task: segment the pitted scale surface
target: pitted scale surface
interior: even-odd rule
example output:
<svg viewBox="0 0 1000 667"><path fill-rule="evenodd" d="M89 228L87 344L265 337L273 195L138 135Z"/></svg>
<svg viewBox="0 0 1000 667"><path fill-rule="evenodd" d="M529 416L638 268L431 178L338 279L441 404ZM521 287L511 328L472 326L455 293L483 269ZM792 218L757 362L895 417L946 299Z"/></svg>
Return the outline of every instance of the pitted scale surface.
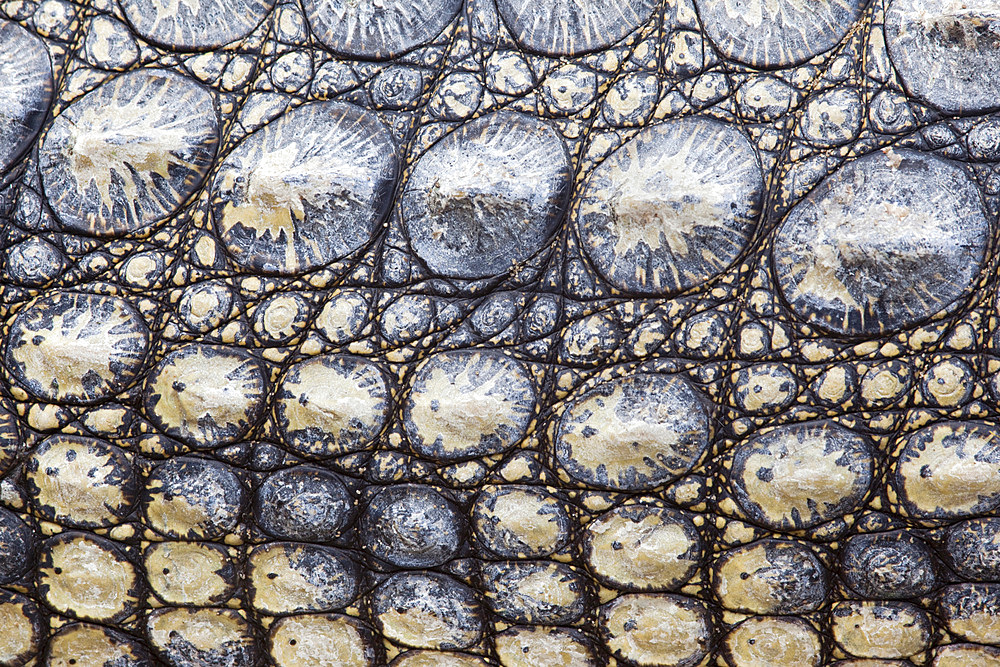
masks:
<svg viewBox="0 0 1000 667"><path fill-rule="evenodd" d="M1000 314L997 246L1000 187L1000 14L991 0L419 0L0 0L0 665L66 667L604 667L1000 666Z"/></svg>

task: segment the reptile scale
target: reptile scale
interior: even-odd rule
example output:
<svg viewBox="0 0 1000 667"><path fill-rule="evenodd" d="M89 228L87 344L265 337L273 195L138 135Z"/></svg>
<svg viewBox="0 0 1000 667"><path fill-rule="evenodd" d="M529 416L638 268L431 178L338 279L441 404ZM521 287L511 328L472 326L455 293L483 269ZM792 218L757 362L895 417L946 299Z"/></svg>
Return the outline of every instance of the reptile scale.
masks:
<svg viewBox="0 0 1000 667"><path fill-rule="evenodd" d="M0 0L0 665L15 667L788 667L1000 667L1000 8L987 0Z"/></svg>

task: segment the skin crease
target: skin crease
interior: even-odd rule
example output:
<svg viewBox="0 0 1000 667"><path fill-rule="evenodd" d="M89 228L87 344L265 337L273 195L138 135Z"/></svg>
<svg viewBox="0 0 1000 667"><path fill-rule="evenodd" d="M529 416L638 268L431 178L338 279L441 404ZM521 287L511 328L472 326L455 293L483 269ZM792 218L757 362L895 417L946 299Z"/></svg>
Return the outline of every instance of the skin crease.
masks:
<svg viewBox="0 0 1000 667"><path fill-rule="evenodd" d="M0 105L0 621L0 662L10 664L329 665L369 667L553 667L846 664L999 665L1000 497L1000 320L996 293L1000 123L994 116L1000 16L986 0L672 0L396 1L159 0L97 4L1 2Z"/></svg>

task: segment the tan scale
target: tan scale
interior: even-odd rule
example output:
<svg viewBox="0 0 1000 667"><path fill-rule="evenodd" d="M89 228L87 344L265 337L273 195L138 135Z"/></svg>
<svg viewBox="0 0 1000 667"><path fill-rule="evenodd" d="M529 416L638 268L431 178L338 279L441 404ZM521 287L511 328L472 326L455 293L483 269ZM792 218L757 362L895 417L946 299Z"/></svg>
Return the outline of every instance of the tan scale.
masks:
<svg viewBox="0 0 1000 667"><path fill-rule="evenodd" d="M768 442L768 447L754 447L754 440L739 448L750 452L743 462L743 473L735 481L746 494L747 498L772 526L796 526L795 515L803 528L833 517L833 510L850 499L858 500L867 489L874 462L871 453L856 440L847 440L850 436L822 426L802 432L802 426L787 426L773 434L778 437ZM843 459L850 457L848 463L865 469L854 471ZM768 471L765 482L760 473L764 471Z"/></svg>
<svg viewBox="0 0 1000 667"><path fill-rule="evenodd" d="M368 632L359 620L341 615L315 615L289 616L276 621L269 629L268 637L271 656L278 667L374 667L376 663L374 649Z"/></svg>
<svg viewBox="0 0 1000 667"><path fill-rule="evenodd" d="M100 377L99 395L106 395L117 389L116 383L133 379L149 345L144 323L138 313L124 300L112 297L66 293L58 293L36 302L20 313L11 332L8 353L13 361L24 367L14 371L19 380L39 385L41 397L57 401L75 402L88 395L83 378ZM23 317L33 323L30 330L17 327ZM57 305L61 307L72 301L64 313L49 312ZM128 370L116 372L111 366L115 363L123 363ZM97 310L101 303L111 311L99 316ZM16 337L23 338L25 345L12 345Z"/></svg>
<svg viewBox="0 0 1000 667"><path fill-rule="evenodd" d="M818 667L823 663L823 645L819 633L804 620L788 617L751 617L741 623L726 635L723 645L729 667L775 667L779 666Z"/></svg>
<svg viewBox="0 0 1000 667"><path fill-rule="evenodd" d="M502 667L597 667L598 663L592 650L580 637L569 630L563 628L539 626L518 626L496 635L494 643Z"/></svg>
<svg viewBox="0 0 1000 667"><path fill-rule="evenodd" d="M955 407L965 402L970 396L974 388L974 382L972 372L965 363L957 359L947 359L933 365L926 371L925 380L925 396L932 404L948 408Z"/></svg>
<svg viewBox="0 0 1000 667"><path fill-rule="evenodd" d="M368 442L361 442L349 449L340 442L359 430L356 422L361 422L364 430L379 431L386 420L386 397L389 391L383 376L374 365L366 363L342 365L324 363L324 358L316 358L294 365L290 371L294 376L286 377L279 390L279 396L287 391L291 397L279 397L276 401L283 422L281 426L291 447L300 452L323 456L346 453L365 446ZM305 442L307 429L319 429L324 435L324 439L316 442Z"/></svg>
<svg viewBox="0 0 1000 667"><path fill-rule="evenodd" d="M154 611L148 616L146 624L147 634L152 644L162 652L169 647L176 638L190 644L199 652L219 651L224 652L241 647L248 647L253 645L255 641L252 631L247 621L236 610L213 608L162 608Z"/></svg>
<svg viewBox="0 0 1000 667"><path fill-rule="evenodd" d="M165 542L149 546L145 554L145 567L148 584L154 593L167 604L209 606L223 602L235 593L235 576L228 580L222 573L232 565L225 551L212 545L189 542Z"/></svg>
<svg viewBox="0 0 1000 667"><path fill-rule="evenodd" d="M247 560L248 579L253 591L249 596L252 605L264 613L274 615L297 612L326 611L330 608L324 602L325 586L335 585L335 582L312 582L304 575L305 565L297 565L296 559L304 555L303 549L291 543L272 543L255 548Z"/></svg>
<svg viewBox="0 0 1000 667"><path fill-rule="evenodd" d="M831 405L843 404L854 390L848 370L843 366L834 366L821 374L813 384L813 390L818 398Z"/></svg>
<svg viewBox="0 0 1000 667"><path fill-rule="evenodd" d="M69 436L55 436L44 442L29 459L26 478L36 491L31 499L47 518L76 525L98 527L109 526L122 521L121 517L127 515L135 499L135 489L128 495L125 488L132 475L132 466L122 450L102 442Z"/></svg>
<svg viewBox="0 0 1000 667"><path fill-rule="evenodd" d="M38 586L43 587L46 602L60 612L86 620L117 622L135 612L142 601L137 594L141 584L140 574L135 567L120 554L113 551L110 542L78 533L66 533L47 542L40 559Z"/></svg>
<svg viewBox="0 0 1000 667"><path fill-rule="evenodd" d="M590 523L586 528L588 564L595 573L628 589L651 590L670 590L682 585L692 576L698 564L701 551L700 539L681 522L659 513L650 512L640 517L630 516L620 510L609 513Z"/></svg>
<svg viewBox="0 0 1000 667"><path fill-rule="evenodd" d="M159 366L147 393L160 396L151 407L151 412L169 433L183 439L193 439L214 445L201 423L208 416L217 425L223 427L236 426L240 431L249 427L249 419L258 412L264 400L262 370L241 355L227 353L208 355L198 348L180 348L183 354L170 357L168 362ZM181 392L175 388L181 385L185 388Z"/></svg>
<svg viewBox="0 0 1000 667"><path fill-rule="evenodd" d="M0 664L7 665L22 665L39 652L44 638L44 628L34 623L29 611L34 605L20 596L0 593L3 597L0 608Z"/></svg>
<svg viewBox="0 0 1000 667"><path fill-rule="evenodd" d="M739 351L742 355L753 356L767 351L770 342L767 331L762 325L756 324L750 324L741 328L739 332Z"/></svg>
<svg viewBox="0 0 1000 667"><path fill-rule="evenodd" d="M465 362L467 367L455 374L444 368L432 366L430 373L420 373L425 382L420 390L411 392L407 416L427 448L439 446L435 444L440 437L440 448L446 458L461 458L479 451L483 437L501 432L501 428L523 436L524 428L520 421L524 414L518 409L524 405L524 399L518 395L511 396L508 383L531 392L532 403L534 398L534 391L529 378L521 366L506 358L486 359L486 368L476 373L471 368L484 363L483 355L476 351Z"/></svg>
<svg viewBox="0 0 1000 667"><path fill-rule="evenodd" d="M401 611L394 607L378 617L386 637L407 646L418 648L436 649L469 646L479 638L479 633L466 632L440 615L415 608L406 608Z"/></svg>
<svg viewBox="0 0 1000 667"><path fill-rule="evenodd" d="M335 291L315 320L315 326L329 341L335 344L344 344L358 337L367 324L370 311L370 306L366 298L358 291L346 289Z"/></svg>
<svg viewBox="0 0 1000 667"><path fill-rule="evenodd" d="M560 510L558 500L551 496L540 494L538 490L521 488L487 487L483 491L491 491L490 497L496 499L491 510L484 502L477 502L475 511L482 514L485 521L492 525L492 530L504 533L506 540L513 540L523 545L521 553L528 557L542 557L552 553L561 547L566 538L565 532L554 515ZM488 545L491 541L489 537L484 537Z"/></svg>
<svg viewBox="0 0 1000 667"><path fill-rule="evenodd" d="M895 467L897 483L895 488L907 500L918 515L936 515L939 509L950 516L967 516L973 514L983 499L1000 497L1000 465L978 455L996 448L997 431L987 428L973 428L963 423L941 423L911 436L911 442L919 435L929 436L925 447L907 460L898 462ZM962 443L961 447L951 441L957 437Z"/></svg>
<svg viewBox="0 0 1000 667"><path fill-rule="evenodd" d="M849 655L866 658L905 659L927 649L931 639L931 624L925 613L918 607L907 604L860 601L836 602L831 613L832 621L831 628L834 639Z"/></svg>
<svg viewBox="0 0 1000 667"><path fill-rule="evenodd" d="M703 607L692 599L671 595L628 594L620 597L602 608L600 621L608 648L616 655L640 667L657 667L663 665L695 665L706 654L711 632L710 618Z"/></svg>
<svg viewBox="0 0 1000 667"><path fill-rule="evenodd" d="M907 661L897 660L865 659L851 659L839 661L834 663L834 667L909 667L913 664Z"/></svg>
<svg viewBox="0 0 1000 667"><path fill-rule="evenodd" d="M650 408L655 412L647 418L635 415L634 397L627 395L621 381L615 382L610 395L592 395L576 402L563 417L574 413L587 415L583 425L577 424L571 433L562 428L557 439L569 446L569 455L575 464L587 471L596 471L603 467L610 482L617 488L619 481L633 471L643 475L660 477L666 473L674 476L682 473L696 462L679 450L686 444L685 440L704 437L701 432L684 432L681 428L701 418L696 413L699 406L682 403L681 395L686 394L687 385L683 380L669 378L669 388L661 389L663 399ZM586 430L592 430L589 437L583 436ZM672 393L673 385L681 385ZM665 457L670 463L660 463ZM636 382L644 382L640 375Z"/></svg>
<svg viewBox="0 0 1000 667"><path fill-rule="evenodd" d="M898 365L890 363L873 367L863 377L861 381L861 397L869 404L875 406L888 404L900 399L908 387L908 376L903 375L899 370Z"/></svg>
<svg viewBox="0 0 1000 667"><path fill-rule="evenodd" d="M391 667L488 667L488 663L481 658L471 655L451 652L424 650L411 650L401 654L391 663Z"/></svg>
<svg viewBox="0 0 1000 667"><path fill-rule="evenodd" d="M934 659L930 662L931 667L1000 667L1000 649L972 644L951 644L953 645L939 647L934 653Z"/></svg>
<svg viewBox="0 0 1000 667"><path fill-rule="evenodd" d="M128 643L118 641L102 626L81 623L64 626L49 640L47 667L103 667L110 664L138 664L144 656L140 654Z"/></svg>
<svg viewBox="0 0 1000 667"><path fill-rule="evenodd" d="M755 366L740 374L738 381L734 388L734 396L738 408L753 413L774 409L787 404L796 394L798 387L795 377L787 367L776 364L764 364L759 366Z"/></svg>

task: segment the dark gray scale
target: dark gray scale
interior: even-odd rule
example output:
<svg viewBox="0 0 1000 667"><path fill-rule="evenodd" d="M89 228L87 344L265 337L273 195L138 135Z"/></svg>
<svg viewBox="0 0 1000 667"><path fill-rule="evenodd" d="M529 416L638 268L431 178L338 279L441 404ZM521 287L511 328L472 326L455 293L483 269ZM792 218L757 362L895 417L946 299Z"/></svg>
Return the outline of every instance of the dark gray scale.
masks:
<svg viewBox="0 0 1000 667"><path fill-rule="evenodd" d="M472 521L476 540L482 547L502 558L539 558L548 556L564 547L571 538L573 525L566 503L553 493L542 488L518 485L485 486L477 496L472 509Z"/></svg>
<svg viewBox="0 0 1000 667"><path fill-rule="evenodd" d="M254 548L247 560L247 576L250 601L253 607L262 613L272 615L327 611L348 606L358 594L361 571L348 552L319 545L274 542Z"/></svg>
<svg viewBox="0 0 1000 667"><path fill-rule="evenodd" d="M334 540L349 522L353 509L353 501L347 489L339 477L333 473L314 466L297 466L270 475L257 489L254 498L254 512L258 525L266 532L278 538L319 542Z"/></svg>
<svg viewBox="0 0 1000 667"><path fill-rule="evenodd" d="M303 4L313 35L331 50L350 57L378 60L389 59L433 41L453 19L462 5L461 0L389 0L377 3L353 2L349 0L306 0Z"/></svg>
<svg viewBox="0 0 1000 667"><path fill-rule="evenodd" d="M695 0L701 21L707 35L723 55L730 59L759 68L785 67L799 64L831 49L841 41L865 8L866 0L751 0L742 3L731 0Z"/></svg>
<svg viewBox="0 0 1000 667"><path fill-rule="evenodd" d="M452 559L459 551L466 537L467 521L457 506L431 487L408 484L387 487L373 498L360 517L359 526L362 547L379 560L404 568L434 568Z"/></svg>
<svg viewBox="0 0 1000 667"><path fill-rule="evenodd" d="M120 75L78 99L54 120L41 141L39 163L46 196L64 227L78 233L103 237L124 235L153 225L174 214L200 186L215 159L218 142L218 121L213 94L191 79L170 71L143 69Z"/></svg>
<svg viewBox="0 0 1000 667"><path fill-rule="evenodd" d="M592 365L606 360L620 345L624 337L624 330L612 311L604 311L584 317L569 325L563 330L559 350L561 362Z"/></svg>
<svg viewBox="0 0 1000 667"><path fill-rule="evenodd" d="M119 4L127 20L139 35L145 39L170 49L184 51L216 48L245 37L259 25L275 5L275 0L120 0Z"/></svg>
<svg viewBox="0 0 1000 667"><path fill-rule="evenodd" d="M524 304L524 296L515 292L500 292L489 295L476 309L469 318L469 324L476 333L483 338L492 338L507 329L516 319Z"/></svg>
<svg viewBox="0 0 1000 667"><path fill-rule="evenodd" d="M431 73L425 70L400 64L387 67L372 79L369 84L369 90L374 107L378 109L404 110L411 110L416 107L427 86Z"/></svg>
<svg viewBox="0 0 1000 667"><path fill-rule="evenodd" d="M331 263L363 247L378 230L390 204L397 171L397 148L388 127L373 113L350 104L338 102L320 102L296 108L244 139L222 162L212 184L212 215L217 231L236 264L250 271L288 275L301 273Z"/></svg>
<svg viewBox="0 0 1000 667"><path fill-rule="evenodd" d="M909 94L949 113L979 113L1000 107L1000 84L994 74L1000 66L1000 45L995 36L1000 29L1000 18L993 3L980 1L956 4L947 0L893 0L886 11L884 33L889 55Z"/></svg>
<svg viewBox="0 0 1000 667"><path fill-rule="evenodd" d="M32 394L44 400L77 404L92 403L121 391L137 379L149 349L151 334L144 319L129 302L117 297L61 291L41 297L21 310L10 325L4 356L5 364L17 382Z"/></svg>
<svg viewBox="0 0 1000 667"><path fill-rule="evenodd" d="M572 216L584 247L597 271L614 286L628 292L663 295L675 293L707 281L727 268L741 253L752 236L760 212L764 187L761 163L754 148L737 127L710 119L696 118L667 122L643 129L599 165L588 178Z"/></svg>
<svg viewBox="0 0 1000 667"><path fill-rule="evenodd" d="M72 623L62 627L49 638L45 658L45 667L70 667L74 665L100 667L157 667L157 663L146 648L134 638L101 625L86 623Z"/></svg>
<svg viewBox="0 0 1000 667"><path fill-rule="evenodd" d="M42 286L58 277L66 269L68 262L66 256L58 247L39 237L32 237L8 249L7 253L3 261L3 276L15 283L31 286Z"/></svg>
<svg viewBox="0 0 1000 667"><path fill-rule="evenodd" d="M84 26L83 52L87 61L99 68L111 70L126 70L139 59L139 46L128 26L122 21L103 15L95 15Z"/></svg>
<svg viewBox="0 0 1000 667"><path fill-rule="evenodd" d="M9 510L0 508L0 584L7 584L15 581L25 574L33 565L37 544L37 538L34 528L26 523L21 517Z"/></svg>
<svg viewBox="0 0 1000 667"><path fill-rule="evenodd" d="M1000 581L1000 518L989 517L973 519L955 524L947 528L946 553L953 568L962 576L973 581Z"/></svg>
<svg viewBox="0 0 1000 667"><path fill-rule="evenodd" d="M944 588L937 597L937 611L951 634L965 640L985 644L996 644L1000 639L1000 632L997 628L1000 621L1000 584L992 583L963 583Z"/></svg>
<svg viewBox="0 0 1000 667"><path fill-rule="evenodd" d="M848 586L862 596L871 599L902 599L918 597L931 591L936 587L938 579L938 566L930 549L922 540L904 531L894 531L887 533L856 535L847 540L840 555L841 574Z"/></svg>
<svg viewBox="0 0 1000 667"><path fill-rule="evenodd" d="M162 608L153 611L146 617L145 630L149 641L161 658L173 667L253 667L259 663L259 646L254 627L234 609L204 608Z"/></svg>
<svg viewBox="0 0 1000 667"><path fill-rule="evenodd" d="M497 7L506 26L520 45L531 51L554 56L566 56L577 55L604 48L621 40L634 31L649 19L658 6L656 0L618 0L605 4L578 2L574 0L499 0Z"/></svg>
<svg viewBox="0 0 1000 667"><path fill-rule="evenodd" d="M385 305L379 316L379 328L382 335L390 344L401 345L417 340L431 333L435 326L435 317L439 314L438 307L440 301L427 295L415 294L404 294Z"/></svg>
<svg viewBox="0 0 1000 667"><path fill-rule="evenodd" d="M848 513L863 499L873 481L875 462L872 445L866 437L831 422L783 426L741 444L734 450L731 476L737 501L745 512L755 521L777 530L792 530L810 528Z"/></svg>
<svg viewBox="0 0 1000 667"><path fill-rule="evenodd" d="M247 501L245 488L239 478L228 465L215 461L189 457L170 460L157 466L148 477L142 499L142 508L147 524L161 534L175 538L191 540L220 538L234 531L238 524Z"/></svg>
<svg viewBox="0 0 1000 667"><path fill-rule="evenodd" d="M412 250L436 274L455 278L474 279L503 274L542 250L563 213L570 186L570 163L562 137L546 122L520 113L500 111L466 123L430 147L417 161L400 197L402 217Z"/></svg>
<svg viewBox="0 0 1000 667"><path fill-rule="evenodd" d="M24 28L10 21L0 21L0 44L5 45L0 54L0 130L0 173L6 172L28 148L40 130L53 97L53 71L49 53L41 39Z"/></svg>
<svg viewBox="0 0 1000 667"><path fill-rule="evenodd" d="M587 580L582 574L565 564L541 561L529 562L505 561L483 565L481 574L488 604L494 612L509 621L520 623L543 624L571 624L586 612L588 601Z"/></svg>
<svg viewBox="0 0 1000 667"><path fill-rule="evenodd" d="M120 523L130 514L139 494L139 483L131 462L122 449L98 439L56 435L44 440L26 461L24 470L26 486L33 508L42 518L66 525L90 528L104 527Z"/></svg>
<svg viewBox="0 0 1000 667"><path fill-rule="evenodd" d="M399 573L389 578L373 592L370 604L372 615L381 633L390 640L412 648L443 649L461 649L468 648L479 642L484 632L481 604L474 590L446 575L434 573Z"/></svg>
<svg viewBox="0 0 1000 667"><path fill-rule="evenodd" d="M222 346L193 343L167 354L147 377L144 395L144 408L152 422L168 435L181 440L197 448L210 448L235 442L243 438L258 419L265 406L268 373L263 363L244 349Z"/></svg>
<svg viewBox="0 0 1000 667"><path fill-rule="evenodd" d="M994 118L988 118L974 126L965 137L965 140L970 157L977 160L990 161L1000 160L1000 119Z"/></svg>
<svg viewBox="0 0 1000 667"><path fill-rule="evenodd" d="M838 88L821 93L809 100L804 109L798 131L805 140L818 147L826 148L848 144L858 137L861 129L865 110L860 94L857 90L849 88ZM837 110L831 114L831 109Z"/></svg>
<svg viewBox="0 0 1000 667"><path fill-rule="evenodd" d="M885 149L850 162L832 174L791 210L777 234L772 259L780 288L796 315L833 332L848 335L869 335L902 329L947 308L971 289L985 259L992 227L985 213L981 194L970 178L957 164L910 150Z"/></svg>
<svg viewBox="0 0 1000 667"><path fill-rule="evenodd" d="M713 566L712 575L713 590L725 609L765 615L782 614L801 614L816 610L825 600L829 592L828 573L816 555L803 543L771 539L765 539L752 544L725 550Z"/></svg>
<svg viewBox="0 0 1000 667"><path fill-rule="evenodd" d="M22 448L22 441L17 416L9 408L6 400L0 397L0 475L4 474L16 459Z"/></svg>

